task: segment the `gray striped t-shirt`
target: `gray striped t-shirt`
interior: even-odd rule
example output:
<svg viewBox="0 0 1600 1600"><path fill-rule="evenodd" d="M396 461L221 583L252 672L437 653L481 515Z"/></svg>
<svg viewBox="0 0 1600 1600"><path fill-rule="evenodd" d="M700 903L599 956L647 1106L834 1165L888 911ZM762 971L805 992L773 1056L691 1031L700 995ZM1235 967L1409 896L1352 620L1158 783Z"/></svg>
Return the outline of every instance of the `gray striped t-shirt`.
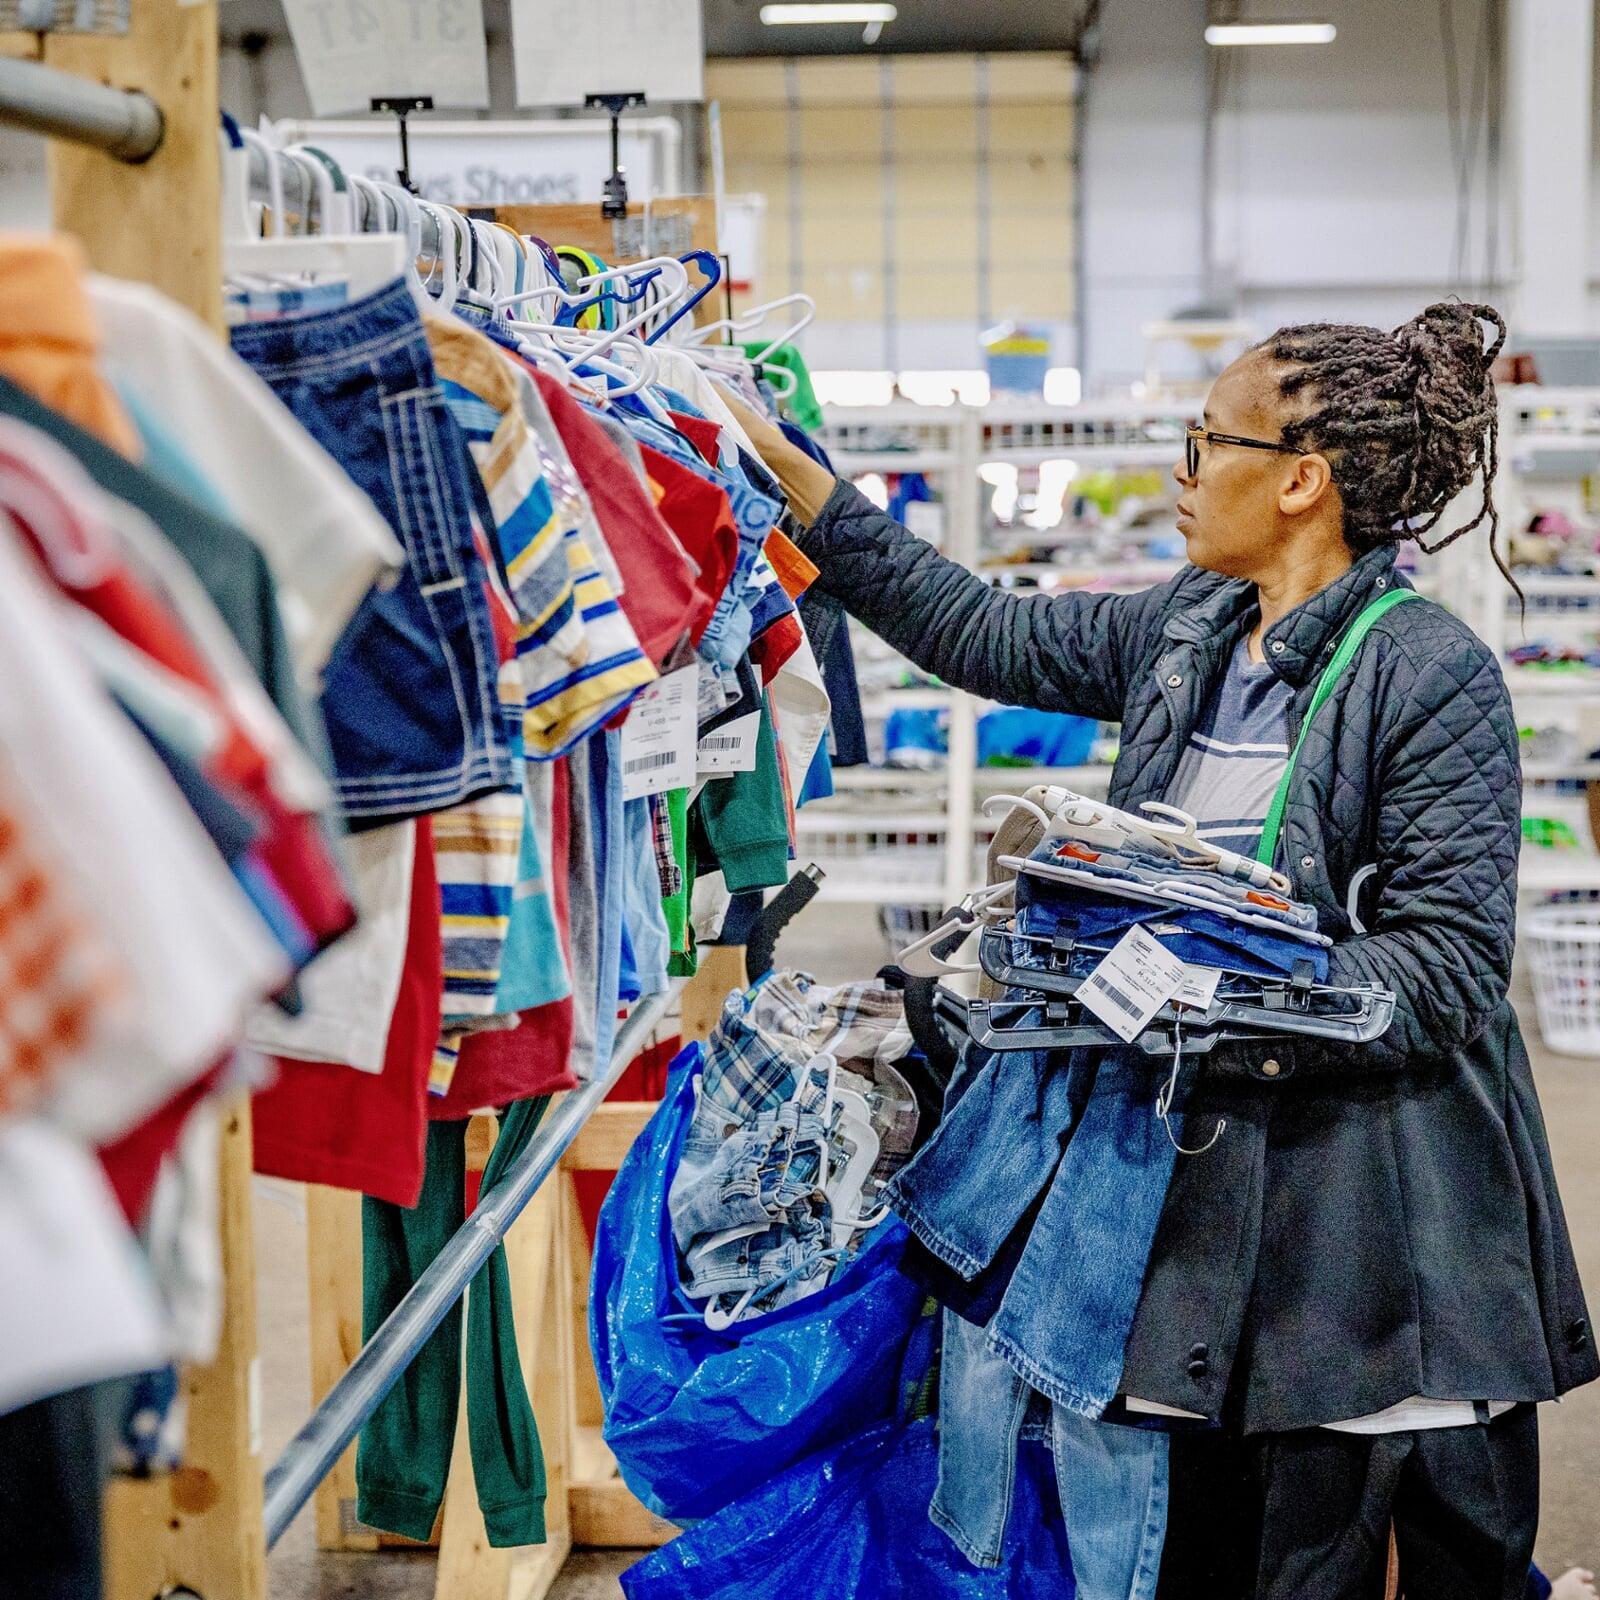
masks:
<svg viewBox="0 0 1600 1600"><path fill-rule="evenodd" d="M1288 711L1293 691L1268 665L1250 660L1247 639L1241 637L1222 680L1182 754L1167 801L1195 816L1199 837L1247 856L1256 850L1267 813L1288 759Z"/></svg>

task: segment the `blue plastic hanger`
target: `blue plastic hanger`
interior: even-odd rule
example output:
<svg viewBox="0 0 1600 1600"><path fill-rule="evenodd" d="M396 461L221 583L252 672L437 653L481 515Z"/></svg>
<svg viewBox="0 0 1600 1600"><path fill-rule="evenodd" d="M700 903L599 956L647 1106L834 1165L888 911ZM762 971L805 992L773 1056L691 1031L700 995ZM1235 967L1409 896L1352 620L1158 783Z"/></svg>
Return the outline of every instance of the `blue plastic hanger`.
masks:
<svg viewBox="0 0 1600 1600"><path fill-rule="evenodd" d="M679 258L686 267L693 263L706 275L706 282L675 311L662 325L648 336L646 343L656 344L668 330L693 311L722 281L722 265L720 260L711 250L699 249L690 252Z"/></svg>

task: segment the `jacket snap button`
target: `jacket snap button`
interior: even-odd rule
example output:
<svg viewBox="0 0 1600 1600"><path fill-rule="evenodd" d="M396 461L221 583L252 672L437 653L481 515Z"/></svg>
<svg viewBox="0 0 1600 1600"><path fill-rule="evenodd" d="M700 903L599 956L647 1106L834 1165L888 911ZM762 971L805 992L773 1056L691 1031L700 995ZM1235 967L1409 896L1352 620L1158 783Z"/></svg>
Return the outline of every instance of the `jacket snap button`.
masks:
<svg viewBox="0 0 1600 1600"><path fill-rule="evenodd" d="M1285 647L1285 642L1280 639L1271 641L1270 648L1273 654L1281 654Z"/></svg>
<svg viewBox="0 0 1600 1600"><path fill-rule="evenodd" d="M1273 1058L1268 1058L1262 1062L1260 1070L1265 1077L1276 1077L1281 1073L1281 1066L1279 1061Z"/></svg>
<svg viewBox="0 0 1600 1600"><path fill-rule="evenodd" d="M1208 1371L1208 1362L1202 1358L1189 1361L1187 1369L1190 1376L1197 1380L1204 1377Z"/></svg>
<svg viewBox="0 0 1600 1600"><path fill-rule="evenodd" d="M1209 1349L1207 1344L1202 1342L1193 1345L1189 1353L1189 1361L1206 1361L1209 1356Z"/></svg>
<svg viewBox="0 0 1600 1600"><path fill-rule="evenodd" d="M1382 576L1375 580L1375 588L1381 591L1386 589L1388 585L1388 580Z"/></svg>
<svg viewBox="0 0 1600 1600"><path fill-rule="evenodd" d="M1183 681L1181 674L1173 673L1167 679L1167 685L1172 688L1176 688L1182 685Z"/></svg>
<svg viewBox="0 0 1600 1600"><path fill-rule="evenodd" d="M1300 860L1300 865L1302 869L1309 870L1315 866L1315 856L1306 853Z"/></svg>

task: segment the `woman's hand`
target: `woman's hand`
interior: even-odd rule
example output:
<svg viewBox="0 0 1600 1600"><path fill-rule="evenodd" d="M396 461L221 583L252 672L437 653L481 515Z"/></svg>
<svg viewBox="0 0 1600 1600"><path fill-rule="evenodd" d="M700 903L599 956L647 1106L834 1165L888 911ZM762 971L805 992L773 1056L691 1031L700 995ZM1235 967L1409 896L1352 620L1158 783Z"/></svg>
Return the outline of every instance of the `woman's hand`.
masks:
<svg viewBox="0 0 1600 1600"><path fill-rule="evenodd" d="M782 488L796 517L808 528L815 522L833 491L837 480L807 453L789 442L775 425L727 389L719 386L719 393Z"/></svg>

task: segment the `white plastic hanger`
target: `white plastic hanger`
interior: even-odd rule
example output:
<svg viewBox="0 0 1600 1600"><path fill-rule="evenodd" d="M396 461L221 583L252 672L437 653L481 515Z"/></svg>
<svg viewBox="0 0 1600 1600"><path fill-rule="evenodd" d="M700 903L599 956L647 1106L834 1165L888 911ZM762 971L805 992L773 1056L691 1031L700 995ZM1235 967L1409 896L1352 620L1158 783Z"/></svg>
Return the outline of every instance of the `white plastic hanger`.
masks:
<svg viewBox="0 0 1600 1600"><path fill-rule="evenodd" d="M291 236L286 234L282 155L258 134L241 128L244 148L234 148L223 140L224 208L223 268L228 277L278 279L303 276L317 280L344 279L351 300L373 293L405 273L406 243L397 233ZM273 236L263 239L254 234L249 210L250 152L256 149L264 159ZM314 158L303 158L313 164L304 170L314 183L313 171L327 184L326 195L333 194L332 179Z"/></svg>
<svg viewBox="0 0 1600 1600"><path fill-rule="evenodd" d="M802 306L802 313L758 354L750 358L755 365L765 363L776 349L798 336L816 318L816 302L809 294L798 292L759 305L731 319L722 319L693 329L682 342L689 347L704 345L718 332L726 332L731 336L758 328L776 311L792 306Z"/></svg>
<svg viewBox="0 0 1600 1600"><path fill-rule="evenodd" d="M540 301L553 299L569 306L579 305L607 283L631 278L646 270L655 269L668 280L665 291L675 300L687 294L689 287L688 271L676 257L662 256L584 276L573 287L548 283L502 297L494 302L494 310L501 311ZM660 305L646 304L611 330L597 330L587 359L604 355L619 338L635 333L660 311Z"/></svg>

